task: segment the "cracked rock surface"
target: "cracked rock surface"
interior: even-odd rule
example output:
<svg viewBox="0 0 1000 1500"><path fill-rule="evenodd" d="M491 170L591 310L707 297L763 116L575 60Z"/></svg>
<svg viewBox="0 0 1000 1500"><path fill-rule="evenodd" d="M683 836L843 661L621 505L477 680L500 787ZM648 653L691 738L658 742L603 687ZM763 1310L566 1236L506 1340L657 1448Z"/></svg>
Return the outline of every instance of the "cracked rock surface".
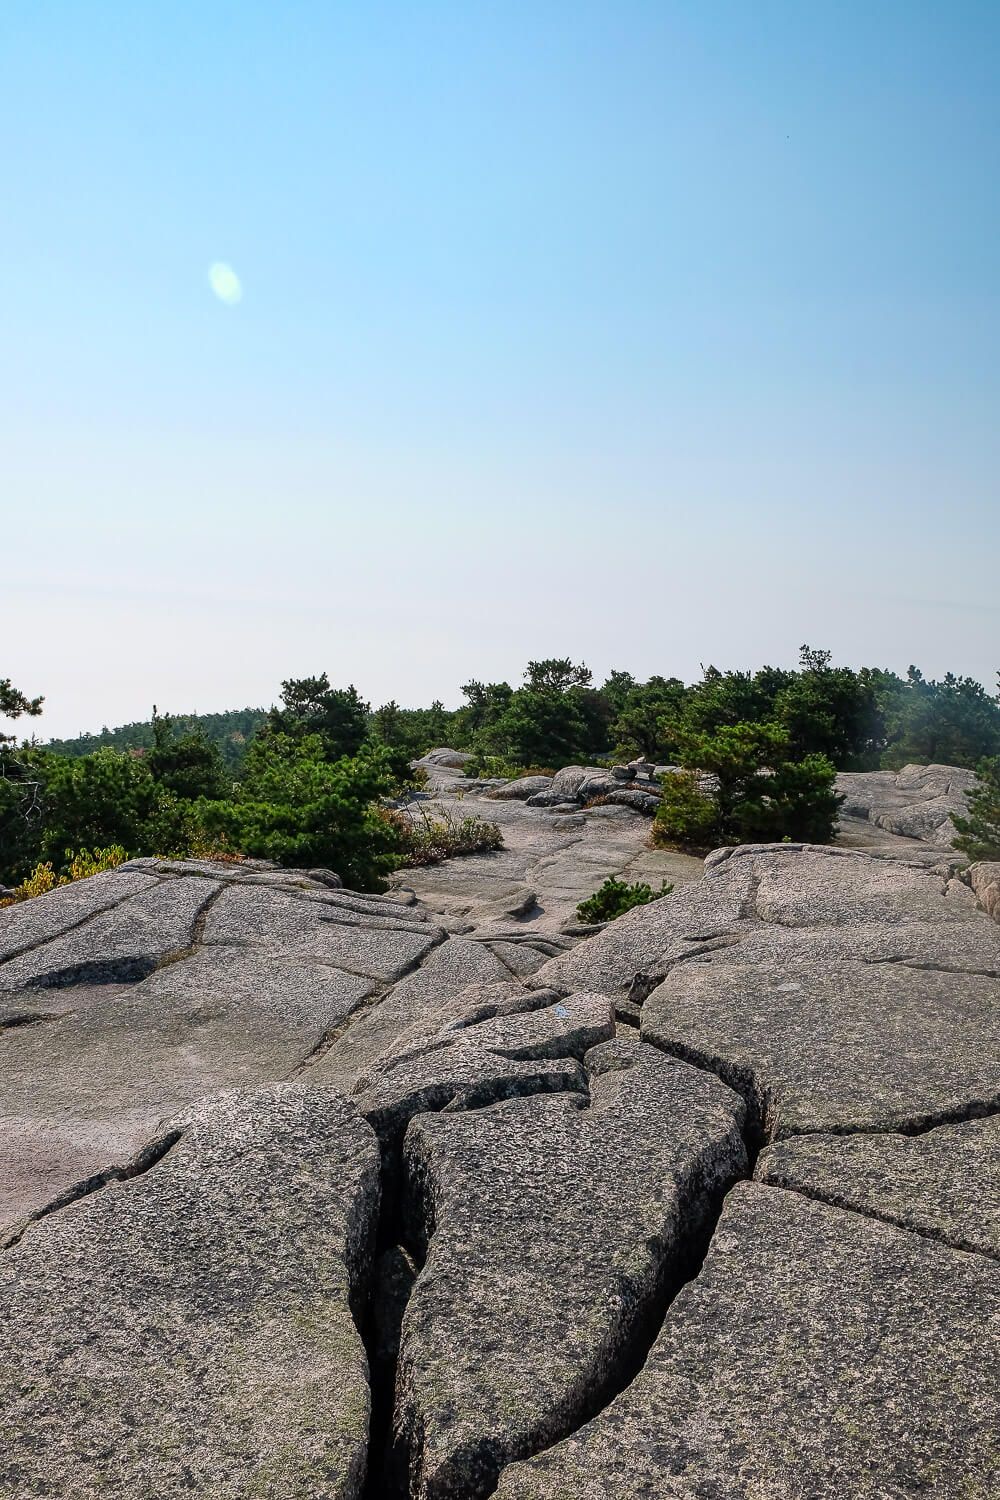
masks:
<svg viewBox="0 0 1000 1500"><path fill-rule="evenodd" d="M365 1474L369 1400L366 1356L351 1307L361 1296L377 1214L379 1157L374 1135L344 1098L320 1089L288 1086L224 1097L166 1126L155 1166L97 1189L27 1226L20 1241L0 1255L0 1406L3 1412L0 1495L53 1495L69 1500L160 1500L193 1492L227 1500L259 1494L298 1500L355 1500Z"/></svg>
<svg viewBox="0 0 1000 1500"><path fill-rule="evenodd" d="M940 1240L957 1248L1000 1257L1000 1115L939 1127L915 1137L893 1134L837 1136L819 1134L788 1138L761 1153L755 1175L759 1181L794 1190L835 1205L856 1210Z"/></svg>
<svg viewBox="0 0 1000 1500"><path fill-rule="evenodd" d="M193 1492L226 1500L453 1500L685 1496L693 1500L994 1499L1000 1395L996 1350L1000 1245L1000 937L997 866L962 867L945 827L965 774L938 767L854 777L837 849L779 845L717 851L705 861L647 848L648 818L619 802L580 806L625 780L600 768L571 767L528 797L464 780L458 751L429 756L427 808L499 821L504 849L398 875L380 897L345 890L334 872L148 858L0 912L0 1499L150 1500ZM610 874L676 891L601 928L581 927L574 908Z"/></svg>
<svg viewBox="0 0 1000 1500"><path fill-rule="evenodd" d="M741 1101L714 1078L631 1041L604 1043L585 1057L589 1093L511 1100L474 1113L421 1115L409 1127L403 1156L413 1206L408 1218L426 1259L403 1320L397 1399L398 1435L409 1451L410 1492L420 1500L489 1495L504 1462L546 1446L588 1417L630 1367L683 1256L698 1242L726 1189L745 1169Z"/></svg>
<svg viewBox="0 0 1000 1500"><path fill-rule="evenodd" d="M930 1494L951 1500L994 1495L1000 1456L1000 1403L993 1355L1000 1332L1000 1268L990 1259L954 1251L874 1220L758 1184L741 1184L730 1195L701 1273L675 1298L640 1376L598 1418L539 1458L507 1469L496 1492L499 1500L630 1500L634 1497L744 1497L748 1500L820 1500L847 1495L862 1500Z"/></svg>

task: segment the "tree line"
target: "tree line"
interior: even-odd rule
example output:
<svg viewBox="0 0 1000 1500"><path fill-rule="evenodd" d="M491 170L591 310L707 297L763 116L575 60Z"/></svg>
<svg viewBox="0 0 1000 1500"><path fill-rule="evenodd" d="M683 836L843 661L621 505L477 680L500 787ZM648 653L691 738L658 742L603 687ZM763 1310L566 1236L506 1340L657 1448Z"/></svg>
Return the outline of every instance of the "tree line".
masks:
<svg viewBox="0 0 1000 1500"><path fill-rule="evenodd" d="M22 880L42 860L60 870L83 851L118 844L130 854L244 854L292 866L330 866L361 888L377 888L386 873L407 858L406 829L386 805L411 782L410 762L438 744L470 752L470 773L507 776L574 763L642 758L686 773L664 779L664 805L657 820L658 838L695 847L749 839L830 838L836 821L835 773L934 762L985 768L987 835L968 835L979 852L990 847L988 778L1000 764L1000 700L968 676L929 680L913 666L904 677L880 669L835 667L828 652L803 646L796 669L764 667L754 673L705 668L698 683L658 675L641 682L626 671L614 671L597 687L587 665L557 658L529 662L520 683L469 681L460 707L403 708L393 701L373 709L353 687L334 688L327 675L284 681L280 703L270 709L178 718L155 711L149 722L46 745L0 735L0 883ZM24 721L36 718L43 704L1 680L0 716Z"/></svg>

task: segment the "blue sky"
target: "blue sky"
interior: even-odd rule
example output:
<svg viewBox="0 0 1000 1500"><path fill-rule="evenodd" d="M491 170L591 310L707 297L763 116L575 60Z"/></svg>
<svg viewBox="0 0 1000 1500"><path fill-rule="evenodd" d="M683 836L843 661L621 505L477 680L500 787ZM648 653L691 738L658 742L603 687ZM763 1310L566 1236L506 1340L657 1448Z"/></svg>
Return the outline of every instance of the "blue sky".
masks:
<svg viewBox="0 0 1000 1500"><path fill-rule="evenodd" d="M376 700L455 702L469 676L517 678L528 657L570 654L595 668L697 675L702 662L731 667L793 662L801 641L830 648L841 662L968 672L991 685L1000 662L998 594L1000 7L992 3L617 0L613 3L258 3L5 0L0 10L0 424L5 676L48 701L38 732L59 734L147 715L152 702L179 711L272 701L281 678L324 670ZM236 306L212 296L209 266L232 265L244 288Z"/></svg>

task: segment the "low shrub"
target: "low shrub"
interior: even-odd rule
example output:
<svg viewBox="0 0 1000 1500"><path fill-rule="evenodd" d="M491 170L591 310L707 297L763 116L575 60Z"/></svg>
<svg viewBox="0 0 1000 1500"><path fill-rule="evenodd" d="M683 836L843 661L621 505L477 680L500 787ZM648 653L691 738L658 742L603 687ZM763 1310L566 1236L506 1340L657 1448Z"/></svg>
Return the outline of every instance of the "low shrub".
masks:
<svg viewBox="0 0 1000 1500"><path fill-rule="evenodd" d="M700 790L698 775L692 771L668 773L662 780L661 803L655 814L652 831L652 843L658 846L675 846L705 849L715 843L719 830L719 810L715 800Z"/></svg>
<svg viewBox="0 0 1000 1500"><path fill-rule="evenodd" d="M126 851L120 844L105 848L96 848L92 850L66 851L66 857L68 874L60 874L54 869L51 861L40 862L27 878L16 887L11 895L0 900L0 907L7 907L31 898L48 893L57 887L77 881L114 868L125 862L127 855Z"/></svg>
<svg viewBox="0 0 1000 1500"><path fill-rule="evenodd" d="M673 885L663 882L659 891L642 882L628 884L611 875L595 893L577 906L577 915L581 922L590 924L611 921L632 909L660 899L673 891Z"/></svg>
<svg viewBox="0 0 1000 1500"><path fill-rule="evenodd" d="M836 769L825 755L814 754L796 758L786 729L781 724L741 723L722 727L712 734L686 734L679 737L679 759L686 770L662 777L662 799L654 820L653 842L704 849L719 845L790 840L828 844L834 835L842 797L835 792ZM699 772L711 776L711 792L699 780Z"/></svg>
<svg viewBox="0 0 1000 1500"><path fill-rule="evenodd" d="M458 817L447 809L441 815L431 816L421 810L417 816L394 810L384 810L383 815L389 820L400 841L402 858L400 863L419 866L432 865L457 856L498 850L503 847L502 833L498 825L475 815Z"/></svg>

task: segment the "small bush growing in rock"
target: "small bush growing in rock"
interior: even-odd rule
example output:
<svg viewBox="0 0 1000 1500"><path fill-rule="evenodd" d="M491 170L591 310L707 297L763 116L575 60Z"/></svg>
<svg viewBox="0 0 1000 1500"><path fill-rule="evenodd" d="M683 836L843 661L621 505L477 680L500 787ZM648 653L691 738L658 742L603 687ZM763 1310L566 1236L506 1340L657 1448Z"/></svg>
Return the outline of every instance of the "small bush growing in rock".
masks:
<svg viewBox="0 0 1000 1500"><path fill-rule="evenodd" d="M498 825L476 816L457 817L447 809L442 815L432 817L421 811L417 817L394 810L383 811L400 840L401 863L420 866L435 864L456 856L497 850L503 847L502 833Z"/></svg>
<svg viewBox="0 0 1000 1500"><path fill-rule="evenodd" d="M628 884L611 875L595 893L577 906L577 915L582 923L595 923L611 921L632 909L660 899L673 891L673 885L663 881L658 892L645 883Z"/></svg>
<svg viewBox="0 0 1000 1500"><path fill-rule="evenodd" d="M958 832L953 845L975 861L1000 860L1000 756L982 760L977 770L976 785L966 795L969 811L968 817L957 817L953 819Z"/></svg>
<svg viewBox="0 0 1000 1500"><path fill-rule="evenodd" d="M16 887L11 894L0 901L1 908L48 893L57 887L115 868L126 861L127 852L120 844L106 848L96 848L92 850L66 851L68 874L58 875L50 861L39 863L28 877Z"/></svg>
<svg viewBox="0 0 1000 1500"><path fill-rule="evenodd" d="M705 734L685 733L679 742L679 758L688 775L672 773L663 778L662 800L654 821L653 842L704 848L717 844L791 840L827 844L834 834L841 798L834 790L836 770L825 755L814 754L796 758L788 732L781 724L739 723ZM699 784L696 771L712 777L713 791Z"/></svg>

